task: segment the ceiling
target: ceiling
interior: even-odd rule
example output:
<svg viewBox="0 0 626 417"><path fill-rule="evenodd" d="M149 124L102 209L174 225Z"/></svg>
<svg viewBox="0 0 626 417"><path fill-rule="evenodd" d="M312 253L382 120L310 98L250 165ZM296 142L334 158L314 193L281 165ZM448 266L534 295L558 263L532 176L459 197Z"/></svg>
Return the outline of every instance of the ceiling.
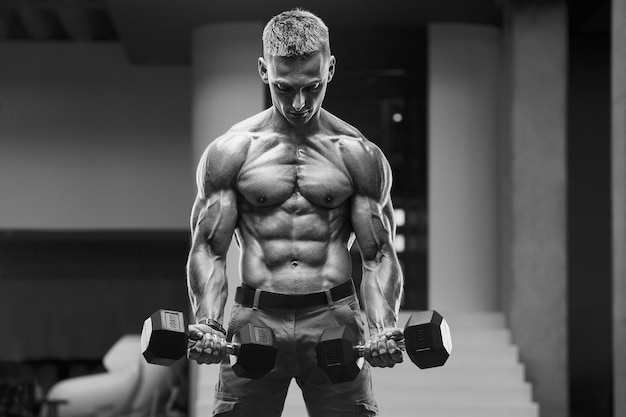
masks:
<svg viewBox="0 0 626 417"><path fill-rule="evenodd" d="M269 18L283 10L300 7L310 10L322 17L331 29L335 27L354 28L354 35L358 38L358 30L374 27L411 27L422 26L430 22L460 22L501 25L502 0L301 0L297 2L286 0L67 0L0 0L0 40L17 41L78 42L122 42L130 61L136 64L169 65L188 65L190 58L190 41L193 28L215 22L238 21L251 21L266 22Z"/></svg>

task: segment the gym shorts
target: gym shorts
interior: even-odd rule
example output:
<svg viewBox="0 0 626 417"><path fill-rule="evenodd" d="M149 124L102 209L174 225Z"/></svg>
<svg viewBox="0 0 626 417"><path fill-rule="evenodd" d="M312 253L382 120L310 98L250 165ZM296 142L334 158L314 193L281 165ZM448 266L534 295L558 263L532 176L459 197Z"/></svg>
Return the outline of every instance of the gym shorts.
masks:
<svg viewBox="0 0 626 417"><path fill-rule="evenodd" d="M301 389L309 417L362 416L378 416L378 409L373 394L369 364L365 362L355 381L333 384L317 365L315 347L323 329L347 324L364 342L364 325L357 298L355 294L322 306L292 309L278 308L255 309L235 304L232 311L227 337L230 342L234 333L244 325L250 323L271 328L275 334L278 352L275 368L260 379L250 379L237 377L232 370L229 358L222 362L215 394L214 416L276 417L281 415L289 386L293 378Z"/></svg>

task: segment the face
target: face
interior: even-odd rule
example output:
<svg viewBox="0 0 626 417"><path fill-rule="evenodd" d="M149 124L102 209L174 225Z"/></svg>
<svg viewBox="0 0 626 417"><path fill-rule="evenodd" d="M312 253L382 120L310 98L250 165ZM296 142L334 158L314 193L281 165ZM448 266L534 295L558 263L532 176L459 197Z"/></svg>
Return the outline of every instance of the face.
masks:
<svg viewBox="0 0 626 417"><path fill-rule="evenodd" d="M335 57L323 52L317 52L305 57L275 57L259 58L259 73L264 83L268 84L273 105L280 114L291 124L297 126L305 125L319 113L325 94L328 82L330 82L334 74L335 64Z"/></svg>

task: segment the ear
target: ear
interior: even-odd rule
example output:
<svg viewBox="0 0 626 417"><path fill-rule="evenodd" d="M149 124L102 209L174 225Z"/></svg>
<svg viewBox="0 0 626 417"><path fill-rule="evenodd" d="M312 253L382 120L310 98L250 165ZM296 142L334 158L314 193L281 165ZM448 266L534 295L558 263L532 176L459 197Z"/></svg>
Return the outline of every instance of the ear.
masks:
<svg viewBox="0 0 626 417"><path fill-rule="evenodd" d="M334 55L331 55L329 59L328 70L328 77L327 82L330 82L332 79L334 75L336 66L336 60Z"/></svg>
<svg viewBox="0 0 626 417"><path fill-rule="evenodd" d="M269 84L268 75L268 69L267 64L263 57L259 57L258 60L258 71L263 83L268 84Z"/></svg>

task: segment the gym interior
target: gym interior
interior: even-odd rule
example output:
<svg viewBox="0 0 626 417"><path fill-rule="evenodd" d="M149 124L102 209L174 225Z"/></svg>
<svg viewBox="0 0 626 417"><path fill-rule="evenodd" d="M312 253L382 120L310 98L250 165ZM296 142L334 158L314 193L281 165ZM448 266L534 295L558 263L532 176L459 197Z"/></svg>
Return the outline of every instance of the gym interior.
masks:
<svg viewBox="0 0 626 417"><path fill-rule="evenodd" d="M189 248L189 215L195 192L195 167L204 148L232 124L269 106L269 96L256 71L264 21L283 10L301 6L319 15L329 25L337 69L323 107L357 127L386 153L394 174L393 198L398 225L396 247L406 279L401 321L413 310L435 309L447 317L454 346L449 363L439 370L422 371L407 363L373 375L382 415L474 416L615 417L626 415L626 164L626 0L583 2L524 0L451 0L442 2L287 0L211 2L150 0L9 0L0 4L0 310L0 416L69 416L72 403L102 397L89 416L194 416L209 415L216 370L185 363L151 374L133 347L145 318L161 307L189 311L184 269ZM50 395L56 385L71 380L94 381L98 394L68 393L66 399ZM291 390L283 416L306 416L301 398ZM230 288L237 286L237 248L233 243L228 257ZM360 283L359 250L352 248L354 281Z"/></svg>

